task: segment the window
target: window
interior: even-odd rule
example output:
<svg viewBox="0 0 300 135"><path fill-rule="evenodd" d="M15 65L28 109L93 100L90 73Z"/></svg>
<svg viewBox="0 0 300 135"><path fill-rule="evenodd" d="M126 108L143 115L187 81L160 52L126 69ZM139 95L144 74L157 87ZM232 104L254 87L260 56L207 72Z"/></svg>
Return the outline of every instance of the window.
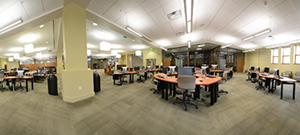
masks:
<svg viewBox="0 0 300 135"><path fill-rule="evenodd" d="M300 45L296 45L298 46L295 46L294 50L295 50L294 56L295 54L294 59L294 63L296 64L300 64Z"/></svg>
<svg viewBox="0 0 300 135"><path fill-rule="evenodd" d="M271 63L273 64L277 64L278 62L278 49L276 48L277 49L272 49L271 52Z"/></svg>
<svg viewBox="0 0 300 135"><path fill-rule="evenodd" d="M290 62L290 47L285 47L281 49L282 59L281 58L282 64L289 64Z"/></svg>

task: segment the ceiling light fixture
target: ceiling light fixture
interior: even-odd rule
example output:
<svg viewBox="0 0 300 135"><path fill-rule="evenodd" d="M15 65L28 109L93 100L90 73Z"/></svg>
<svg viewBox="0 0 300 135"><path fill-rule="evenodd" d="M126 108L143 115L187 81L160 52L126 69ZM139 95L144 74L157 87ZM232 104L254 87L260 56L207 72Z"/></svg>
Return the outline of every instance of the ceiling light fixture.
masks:
<svg viewBox="0 0 300 135"><path fill-rule="evenodd" d="M34 47L33 44L28 44L24 46L25 50L25 53L32 53L34 51Z"/></svg>
<svg viewBox="0 0 300 135"><path fill-rule="evenodd" d="M116 50L112 50L111 53L111 55L117 55L118 53L118 51Z"/></svg>
<svg viewBox="0 0 300 135"><path fill-rule="evenodd" d="M184 4L185 12L186 23L187 33L191 33L192 31L192 24L193 8L193 2L195 1L191 0L184 0Z"/></svg>
<svg viewBox="0 0 300 135"><path fill-rule="evenodd" d="M137 56L141 56L142 55L142 51L138 50L139 51L135 51L135 55Z"/></svg>
<svg viewBox="0 0 300 135"><path fill-rule="evenodd" d="M42 53L36 53L36 57L39 58L43 57L42 56Z"/></svg>
<svg viewBox="0 0 300 135"><path fill-rule="evenodd" d="M142 34L139 33L128 26L127 25L126 29L139 36L142 37Z"/></svg>
<svg viewBox="0 0 300 135"><path fill-rule="evenodd" d="M7 23L9 24L5 26L1 28L0 27L0 32L2 32L14 26L23 22L22 19L18 19L18 20L13 21L9 23Z"/></svg>
<svg viewBox="0 0 300 135"><path fill-rule="evenodd" d="M37 40L37 36L33 34L30 34L22 36L19 40L20 42L29 43L34 41Z"/></svg>
<svg viewBox="0 0 300 135"><path fill-rule="evenodd" d="M188 43L188 48L192 47L191 46L191 41L190 40L186 43Z"/></svg>
<svg viewBox="0 0 300 135"><path fill-rule="evenodd" d="M91 54L91 50L87 50L87 56L90 56Z"/></svg>
<svg viewBox="0 0 300 135"><path fill-rule="evenodd" d="M244 41L254 38L254 36L251 36L247 37L241 40Z"/></svg>
<svg viewBox="0 0 300 135"><path fill-rule="evenodd" d="M106 51L110 51L111 47L110 49L110 43L108 42L103 41L101 42L100 43L100 50Z"/></svg>
<svg viewBox="0 0 300 135"><path fill-rule="evenodd" d="M225 45L220 48L225 48L232 45L233 44L227 44L229 45Z"/></svg>
<svg viewBox="0 0 300 135"><path fill-rule="evenodd" d="M116 57L117 58L121 58L121 54L117 54Z"/></svg>
<svg viewBox="0 0 300 135"><path fill-rule="evenodd" d="M246 53L244 52L250 52L255 51L255 49L251 49L249 50L245 50L242 52Z"/></svg>
<svg viewBox="0 0 300 135"><path fill-rule="evenodd" d="M165 51L168 51L166 48L162 47L159 47Z"/></svg>
<svg viewBox="0 0 300 135"><path fill-rule="evenodd" d="M20 58L20 54L19 53L15 53L17 54L14 54L14 59L19 59Z"/></svg>
<svg viewBox="0 0 300 135"><path fill-rule="evenodd" d="M95 23L91 23L95 26L97 26L99 24Z"/></svg>
<svg viewBox="0 0 300 135"><path fill-rule="evenodd" d="M45 25L40 25L39 28L43 28L44 26Z"/></svg>
<svg viewBox="0 0 300 135"><path fill-rule="evenodd" d="M244 41L260 36L263 35L267 33L270 33L272 31L269 29L265 29L267 30L264 30L260 32L250 36L243 39L241 40Z"/></svg>
<svg viewBox="0 0 300 135"><path fill-rule="evenodd" d="M13 61L15 59L13 57L9 57L8 59L9 61Z"/></svg>

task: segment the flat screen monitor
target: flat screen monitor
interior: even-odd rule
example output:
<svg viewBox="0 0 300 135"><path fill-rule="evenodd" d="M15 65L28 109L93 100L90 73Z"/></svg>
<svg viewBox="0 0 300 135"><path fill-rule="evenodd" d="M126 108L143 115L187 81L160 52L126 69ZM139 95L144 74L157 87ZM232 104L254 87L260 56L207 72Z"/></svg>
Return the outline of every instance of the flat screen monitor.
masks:
<svg viewBox="0 0 300 135"><path fill-rule="evenodd" d="M170 71L174 72L176 67L177 66L169 66L169 71Z"/></svg>
<svg viewBox="0 0 300 135"><path fill-rule="evenodd" d="M156 65L155 68L158 69L159 69L159 65Z"/></svg>
<svg viewBox="0 0 300 135"><path fill-rule="evenodd" d="M147 70L150 70L151 68L151 66L147 66Z"/></svg>
<svg viewBox="0 0 300 135"><path fill-rule="evenodd" d="M212 65L214 64L211 65L213 69L215 69L219 66L217 65Z"/></svg>
<svg viewBox="0 0 300 135"><path fill-rule="evenodd" d="M139 66L135 66L134 69L136 71L137 71L141 68Z"/></svg>
<svg viewBox="0 0 300 135"><path fill-rule="evenodd" d="M193 72L192 68L178 68L178 76L184 75L193 76Z"/></svg>
<svg viewBox="0 0 300 135"><path fill-rule="evenodd" d="M275 76L279 76L279 69L274 69L273 75Z"/></svg>
<svg viewBox="0 0 300 135"><path fill-rule="evenodd" d="M163 67L162 71L165 75L166 73L167 75L168 69L167 67Z"/></svg>
<svg viewBox="0 0 300 135"><path fill-rule="evenodd" d="M126 72L127 71L127 67L122 67L122 72Z"/></svg>
<svg viewBox="0 0 300 135"><path fill-rule="evenodd" d="M206 72L209 76L211 73L209 68L206 68Z"/></svg>
<svg viewBox="0 0 300 135"><path fill-rule="evenodd" d="M17 74L18 77L23 77L23 75L24 71L19 71L18 69Z"/></svg>
<svg viewBox="0 0 300 135"><path fill-rule="evenodd" d="M254 71L255 67L253 66L249 69L252 71Z"/></svg>
<svg viewBox="0 0 300 135"><path fill-rule="evenodd" d="M269 67L265 67L264 70L265 73L269 73Z"/></svg>
<svg viewBox="0 0 300 135"><path fill-rule="evenodd" d="M160 66L160 67L162 70L164 66Z"/></svg>
<svg viewBox="0 0 300 135"><path fill-rule="evenodd" d="M259 71L260 71L260 67L257 67L256 70Z"/></svg>

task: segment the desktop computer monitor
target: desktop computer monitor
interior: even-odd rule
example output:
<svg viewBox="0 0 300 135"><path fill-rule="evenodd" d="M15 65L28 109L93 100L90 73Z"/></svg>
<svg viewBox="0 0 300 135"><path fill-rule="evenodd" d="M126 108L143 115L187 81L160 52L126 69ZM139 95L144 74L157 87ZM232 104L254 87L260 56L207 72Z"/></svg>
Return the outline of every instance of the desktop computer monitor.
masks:
<svg viewBox="0 0 300 135"><path fill-rule="evenodd" d="M147 70L150 70L151 68L151 66L147 66Z"/></svg>
<svg viewBox="0 0 300 135"><path fill-rule="evenodd" d="M209 76L211 73L209 68L206 68L206 72Z"/></svg>
<svg viewBox="0 0 300 135"><path fill-rule="evenodd" d="M211 65L213 69L215 69L219 66L217 65L212 65L214 64Z"/></svg>
<svg viewBox="0 0 300 135"><path fill-rule="evenodd" d="M189 76L193 76L193 72L192 68L178 68L178 76L185 75Z"/></svg>
<svg viewBox="0 0 300 135"><path fill-rule="evenodd" d="M206 69L209 69L208 66L201 66L202 74L206 74L206 72L207 74Z"/></svg>
<svg viewBox="0 0 300 135"><path fill-rule="evenodd" d="M24 71L22 71L18 70L17 73L18 78L19 77L23 77L23 75Z"/></svg>
<svg viewBox="0 0 300 135"><path fill-rule="evenodd" d="M165 75L166 73L167 75L168 69L167 67L163 67L162 70L162 71Z"/></svg>
<svg viewBox="0 0 300 135"><path fill-rule="evenodd" d="M160 66L160 67L162 70L164 66Z"/></svg>
<svg viewBox="0 0 300 135"><path fill-rule="evenodd" d="M139 66L135 66L134 69L136 71L137 71L141 68Z"/></svg>
<svg viewBox="0 0 300 135"><path fill-rule="evenodd" d="M169 66L169 71L174 72L176 67L177 66Z"/></svg>
<svg viewBox="0 0 300 135"><path fill-rule="evenodd" d="M158 69L159 69L159 65L156 65L155 68Z"/></svg>
<svg viewBox="0 0 300 135"><path fill-rule="evenodd" d="M265 73L269 73L269 67L265 67L264 70Z"/></svg>
<svg viewBox="0 0 300 135"><path fill-rule="evenodd" d="M122 72L127 72L127 67L122 67Z"/></svg>
<svg viewBox="0 0 300 135"><path fill-rule="evenodd" d="M255 67L253 66L251 66L250 70L253 71L254 71Z"/></svg>
<svg viewBox="0 0 300 135"><path fill-rule="evenodd" d="M260 67L257 67L256 70L259 71L260 71Z"/></svg>
<svg viewBox="0 0 300 135"><path fill-rule="evenodd" d="M280 77L279 76L279 69L274 69L273 75L276 76Z"/></svg>

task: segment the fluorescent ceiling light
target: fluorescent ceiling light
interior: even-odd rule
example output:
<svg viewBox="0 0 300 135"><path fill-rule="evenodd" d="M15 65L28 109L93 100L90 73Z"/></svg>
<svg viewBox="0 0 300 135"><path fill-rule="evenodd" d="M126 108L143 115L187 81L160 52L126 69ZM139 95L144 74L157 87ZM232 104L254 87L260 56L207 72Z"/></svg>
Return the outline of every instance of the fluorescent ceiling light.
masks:
<svg viewBox="0 0 300 135"><path fill-rule="evenodd" d="M142 34L141 34L137 32L131 28L127 26L126 29L139 36L142 37Z"/></svg>
<svg viewBox="0 0 300 135"><path fill-rule="evenodd" d="M138 51L140 50L136 51L135 52L136 57L137 56L141 56L142 55L142 51Z"/></svg>
<svg viewBox="0 0 300 135"><path fill-rule="evenodd" d="M0 32L2 32L18 24L23 22L22 19L18 19L18 20L12 22L5 26L0 29Z"/></svg>
<svg viewBox="0 0 300 135"><path fill-rule="evenodd" d="M20 54L19 53L15 53L17 54L14 54L14 59L19 59L20 58Z"/></svg>
<svg viewBox="0 0 300 135"><path fill-rule="evenodd" d="M45 25L40 25L39 28L43 28L44 26Z"/></svg>
<svg viewBox="0 0 300 135"><path fill-rule="evenodd" d="M188 48L192 47L191 46L191 41L190 40L186 43L188 43Z"/></svg>
<svg viewBox="0 0 300 135"><path fill-rule="evenodd" d="M148 47L144 45L135 45L130 48L137 49L144 49Z"/></svg>
<svg viewBox="0 0 300 135"><path fill-rule="evenodd" d="M254 38L254 36L251 36L247 37L241 40L244 41Z"/></svg>
<svg viewBox="0 0 300 135"><path fill-rule="evenodd" d="M255 51L255 49L251 49L249 50L245 50L242 52L250 52Z"/></svg>
<svg viewBox="0 0 300 135"><path fill-rule="evenodd" d="M13 61L15 59L13 57L9 57L8 59L9 61Z"/></svg>
<svg viewBox="0 0 300 135"><path fill-rule="evenodd" d="M188 22L187 23L187 33L191 33L191 26L192 28L191 24L192 25L190 21Z"/></svg>
<svg viewBox="0 0 300 135"><path fill-rule="evenodd" d="M192 20L192 16L193 4L193 0L184 0L185 4L185 9L186 17L186 21L191 21Z"/></svg>
<svg viewBox="0 0 300 135"><path fill-rule="evenodd" d="M254 35L254 37L257 37L264 34L271 32L271 31L272 30L268 29L266 30L265 30Z"/></svg>
<svg viewBox="0 0 300 135"><path fill-rule="evenodd" d="M195 50L202 50L202 48L198 48Z"/></svg>
<svg viewBox="0 0 300 135"><path fill-rule="evenodd" d="M25 43L29 43L34 41L37 40L37 36L36 36L33 34L27 34L29 35L25 35L20 38L19 41Z"/></svg>
<svg viewBox="0 0 300 135"><path fill-rule="evenodd" d="M34 48L34 52L37 52L47 50L47 48L45 47L37 47L39 48Z"/></svg>
<svg viewBox="0 0 300 135"><path fill-rule="evenodd" d="M50 42L46 41L45 43L48 44Z"/></svg>
<svg viewBox="0 0 300 135"><path fill-rule="evenodd" d="M95 23L91 23L95 26L97 26L99 24Z"/></svg>
<svg viewBox="0 0 300 135"><path fill-rule="evenodd" d="M33 44L28 44L24 46L25 50L25 53L32 53L34 51L34 47Z"/></svg>
<svg viewBox="0 0 300 135"><path fill-rule="evenodd" d="M225 45L220 48L225 48L232 45L233 44L227 44L229 45Z"/></svg>
<svg viewBox="0 0 300 135"><path fill-rule="evenodd" d="M118 51L114 50L112 50L111 53L111 55L117 55L118 53Z"/></svg>
<svg viewBox="0 0 300 135"><path fill-rule="evenodd" d="M14 52L19 52L23 50L23 47L12 47L14 48L10 48L9 51Z"/></svg>
<svg viewBox="0 0 300 135"><path fill-rule="evenodd" d="M163 47L159 47L165 51L167 51L167 49Z"/></svg>
<svg viewBox="0 0 300 135"><path fill-rule="evenodd" d="M111 50L110 49L110 43L108 42L103 41L101 42L100 43L100 50L107 51Z"/></svg>
<svg viewBox="0 0 300 135"><path fill-rule="evenodd" d="M121 58L121 54L117 54L116 57L117 58Z"/></svg>
<svg viewBox="0 0 300 135"><path fill-rule="evenodd" d="M87 56L90 56L91 54L91 50L87 50Z"/></svg>

